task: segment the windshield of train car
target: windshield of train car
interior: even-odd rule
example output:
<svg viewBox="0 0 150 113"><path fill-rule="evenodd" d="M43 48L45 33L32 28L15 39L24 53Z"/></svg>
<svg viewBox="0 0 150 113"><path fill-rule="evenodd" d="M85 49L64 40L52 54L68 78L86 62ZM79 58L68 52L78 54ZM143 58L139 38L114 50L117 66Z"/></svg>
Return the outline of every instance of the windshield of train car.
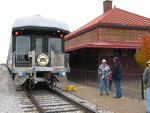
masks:
<svg viewBox="0 0 150 113"><path fill-rule="evenodd" d="M17 36L16 39L16 51L19 53L25 53L29 52L30 48L30 37L24 36Z"/></svg>
<svg viewBox="0 0 150 113"><path fill-rule="evenodd" d="M63 41L59 38L49 38L49 52L54 51L55 53L59 53L62 52L62 42L60 41Z"/></svg>

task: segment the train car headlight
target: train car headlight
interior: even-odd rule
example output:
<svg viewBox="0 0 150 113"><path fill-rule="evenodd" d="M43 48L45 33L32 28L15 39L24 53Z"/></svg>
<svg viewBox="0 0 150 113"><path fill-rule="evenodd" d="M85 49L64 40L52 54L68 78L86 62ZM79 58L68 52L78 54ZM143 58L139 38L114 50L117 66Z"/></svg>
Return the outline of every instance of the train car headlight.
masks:
<svg viewBox="0 0 150 113"><path fill-rule="evenodd" d="M41 54L37 57L37 61L39 65L44 66L48 64L49 60L48 56L45 54Z"/></svg>

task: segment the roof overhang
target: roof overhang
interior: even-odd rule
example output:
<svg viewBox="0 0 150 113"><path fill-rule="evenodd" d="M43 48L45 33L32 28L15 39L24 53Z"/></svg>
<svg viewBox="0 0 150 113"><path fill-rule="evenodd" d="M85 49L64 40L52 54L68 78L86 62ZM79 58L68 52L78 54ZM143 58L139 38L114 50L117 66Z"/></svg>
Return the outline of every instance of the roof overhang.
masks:
<svg viewBox="0 0 150 113"><path fill-rule="evenodd" d="M140 42L129 42L125 41L127 42L121 41L96 41L98 42L93 42L86 44L85 44L71 48L64 50L67 52L83 48L109 48L124 49L136 49L140 47Z"/></svg>

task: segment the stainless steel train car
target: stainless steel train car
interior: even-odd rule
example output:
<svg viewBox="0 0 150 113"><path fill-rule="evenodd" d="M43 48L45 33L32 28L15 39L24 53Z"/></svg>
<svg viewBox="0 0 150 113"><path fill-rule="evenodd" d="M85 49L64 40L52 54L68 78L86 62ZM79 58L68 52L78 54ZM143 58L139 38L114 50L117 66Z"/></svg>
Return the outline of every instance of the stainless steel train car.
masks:
<svg viewBox="0 0 150 113"><path fill-rule="evenodd" d="M64 53L64 36L69 33L69 29L68 25L62 22L56 20L40 17L42 16L35 16L31 17L27 17L21 18L16 19L16 20L12 26L12 32L10 41L10 45L8 55L7 62L7 66L11 74L16 85L24 85L30 89L34 88L37 83L42 83L46 84L50 87L53 88L59 80L57 79L57 75L64 73L66 73L70 71L69 62L69 55L66 53Z"/></svg>

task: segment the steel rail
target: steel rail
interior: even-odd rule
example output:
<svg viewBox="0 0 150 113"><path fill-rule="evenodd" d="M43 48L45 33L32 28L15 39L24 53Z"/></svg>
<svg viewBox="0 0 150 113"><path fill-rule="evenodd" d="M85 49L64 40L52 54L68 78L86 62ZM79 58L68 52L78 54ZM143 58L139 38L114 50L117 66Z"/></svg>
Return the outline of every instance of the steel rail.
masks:
<svg viewBox="0 0 150 113"><path fill-rule="evenodd" d="M80 110L82 110L86 113L98 113L98 111L91 109L88 107L82 104L81 104L75 100L72 99L63 94L62 94L54 89L50 89L52 90L48 90L50 91L65 99L66 101L70 102L76 106L80 108L82 109Z"/></svg>
<svg viewBox="0 0 150 113"><path fill-rule="evenodd" d="M25 91L27 95L30 99L31 101L37 109L39 112L40 113L47 113L45 111L36 100L31 94L30 92L26 90L22 85L21 88Z"/></svg>

